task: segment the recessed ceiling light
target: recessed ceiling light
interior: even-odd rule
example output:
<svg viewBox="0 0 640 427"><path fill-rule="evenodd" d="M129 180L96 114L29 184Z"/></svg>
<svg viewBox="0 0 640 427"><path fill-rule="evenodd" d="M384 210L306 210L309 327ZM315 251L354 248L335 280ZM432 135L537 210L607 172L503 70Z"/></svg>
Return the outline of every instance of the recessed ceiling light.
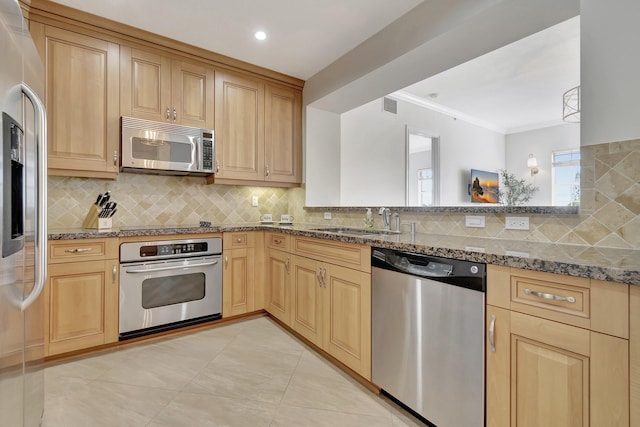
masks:
<svg viewBox="0 0 640 427"><path fill-rule="evenodd" d="M267 38L267 34L263 31L257 31L255 34L255 38L259 40L265 40Z"/></svg>

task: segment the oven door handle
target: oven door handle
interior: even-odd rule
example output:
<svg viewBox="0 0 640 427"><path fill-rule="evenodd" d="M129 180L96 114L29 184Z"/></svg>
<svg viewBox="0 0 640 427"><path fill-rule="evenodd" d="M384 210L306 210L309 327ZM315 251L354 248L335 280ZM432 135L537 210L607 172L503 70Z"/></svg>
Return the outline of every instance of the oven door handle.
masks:
<svg viewBox="0 0 640 427"><path fill-rule="evenodd" d="M125 273L149 273L154 272L171 270L186 269L197 267L211 266L219 263L217 259L216 261L205 263L174 266L163 267L159 268L149 269L137 269L133 270L124 268Z"/></svg>

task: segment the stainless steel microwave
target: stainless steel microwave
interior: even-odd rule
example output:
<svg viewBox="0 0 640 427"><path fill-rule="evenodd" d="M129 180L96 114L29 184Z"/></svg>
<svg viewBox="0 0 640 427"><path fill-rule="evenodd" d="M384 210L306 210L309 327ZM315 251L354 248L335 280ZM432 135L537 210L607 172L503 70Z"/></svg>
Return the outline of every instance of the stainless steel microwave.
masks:
<svg viewBox="0 0 640 427"><path fill-rule="evenodd" d="M214 173L215 156L214 143L214 131L122 116L121 121L121 171L179 175L206 175Z"/></svg>

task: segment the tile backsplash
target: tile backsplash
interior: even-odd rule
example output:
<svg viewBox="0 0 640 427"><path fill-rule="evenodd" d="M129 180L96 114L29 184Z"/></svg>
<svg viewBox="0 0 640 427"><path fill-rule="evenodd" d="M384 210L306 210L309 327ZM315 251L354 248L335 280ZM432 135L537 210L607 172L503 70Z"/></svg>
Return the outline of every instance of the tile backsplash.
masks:
<svg viewBox="0 0 640 427"><path fill-rule="evenodd" d="M270 213L277 219L281 213L289 213L295 217L295 222L328 225L362 226L366 210L332 210L333 220L324 220L322 209L304 209L305 188L278 188L219 185L205 185L203 178L147 175L121 173L116 181L49 176L49 228L80 227L88 209L99 193L111 190L113 200L118 201L118 211L114 218L114 227L145 225L196 225L201 219L216 224L231 223L258 222L261 214ZM400 211L402 222L416 222L416 232L422 232L449 235L574 244L640 250L640 139L581 147L581 206L579 215L530 214L530 231L505 230L505 213L492 213L485 215L486 228L469 228L465 226L465 213L435 213ZM254 195L259 197L259 207L251 207L251 199ZM381 217L374 214L375 228L381 228Z"/></svg>
<svg viewBox="0 0 640 427"><path fill-rule="evenodd" d="M230 223L259 222L261 214L271 213L278 218L280 214L288 213L288 200L287 189L277 188L222 185L205 185L204 178L120 173L116 181L81 178L74 178L50 176L48 188L48 221L50 229L70 228L81 227L90 205L94 203L98 194L111 190L111 200L118 202L117 212L113 219L114 227L146 226L197 225L201 219L215 224ZM251 197L258 196L259 207L251 207Z"/></svg>

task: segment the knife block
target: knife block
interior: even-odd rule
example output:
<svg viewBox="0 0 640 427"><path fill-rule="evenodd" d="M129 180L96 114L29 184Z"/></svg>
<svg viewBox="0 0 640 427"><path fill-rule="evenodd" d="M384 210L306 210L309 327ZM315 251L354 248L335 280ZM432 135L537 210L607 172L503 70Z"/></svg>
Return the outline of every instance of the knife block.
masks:
<svg viewBox="0 0 640 427"><path fill-rule="evenodd" d="M99 216L103 209L95 205L91 205L91 206L83 223L83 228L96 229L100 230L105 229L112 229L112 218L100 218Z"/></svg>

